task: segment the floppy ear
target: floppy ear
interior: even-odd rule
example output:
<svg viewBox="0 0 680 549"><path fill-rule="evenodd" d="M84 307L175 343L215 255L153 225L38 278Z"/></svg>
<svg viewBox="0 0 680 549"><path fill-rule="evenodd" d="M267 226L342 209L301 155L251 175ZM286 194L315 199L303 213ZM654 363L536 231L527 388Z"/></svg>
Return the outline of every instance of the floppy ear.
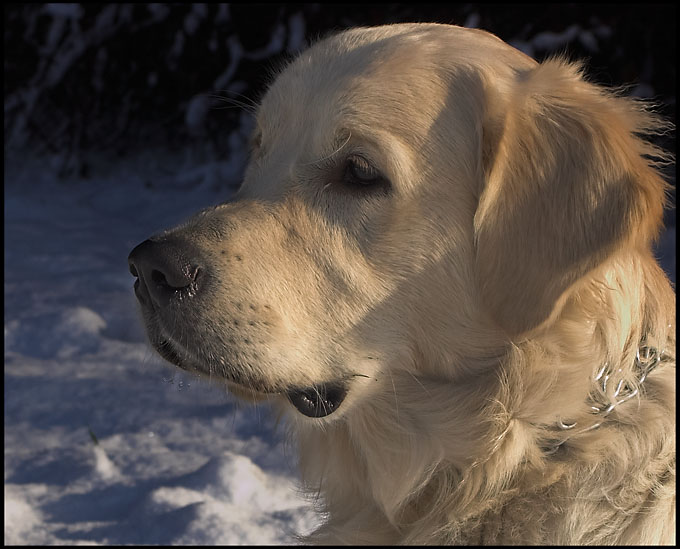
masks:
<svg viewBox="0 0 680 549"><path fill-rule="evenodd" d="M582 79L579 66L560 60L550 60L520 75L507 91L496 91L484 124L484 184L475 216L476 266L481 296L493 317L508 333L516 335L531 329L557 314L568 288L625 246L649 246L661 228L665 184L645 156L664 157L663 153L635 135L660 131L664 124L632 100L617 96Z"/></svg>

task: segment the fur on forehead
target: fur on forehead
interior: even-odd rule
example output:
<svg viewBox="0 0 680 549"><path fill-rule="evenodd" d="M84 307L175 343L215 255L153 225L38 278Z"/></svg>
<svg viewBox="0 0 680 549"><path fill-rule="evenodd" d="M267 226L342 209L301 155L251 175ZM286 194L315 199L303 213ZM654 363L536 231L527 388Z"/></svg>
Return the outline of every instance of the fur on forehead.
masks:
<svg viewBox="0 0 680 549"><path fill-rule="evenodd" d="M517 70L525 70L536 66L535 61L504 43L491 34L479 30L440 24L422 23L423 24L389 25L372 28L357 28L331 35L317 42L274 74L272 83L262 100L258 121L265 133L273 133L292 122L303 119L298 110L312 108L317 109L317 116L327 119L334 116L345 119L354 112L361 114L362 119L370 118L371 102L387 103L405 112L394 114L415 114L408 106L417 107L416 111L440 111L453 75L461 70L488 73L512 79ZM479 44L480 37L495 54L489 57L487 47L481 54ZM338 103L344 108L339 112L331 110ZM425 96L429 99L424 104L421 99ZM400 70L407 65L408 71Z"/></svg>

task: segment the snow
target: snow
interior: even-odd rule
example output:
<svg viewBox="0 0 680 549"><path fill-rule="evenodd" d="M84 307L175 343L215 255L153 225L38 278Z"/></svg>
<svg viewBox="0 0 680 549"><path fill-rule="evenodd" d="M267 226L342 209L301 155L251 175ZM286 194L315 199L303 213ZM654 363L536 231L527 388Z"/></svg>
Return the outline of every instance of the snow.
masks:
<svg viewBox="0 0 680 549"><path fill-rule="evenodd" d="M304 16L301 12L297 12L289 17L288 21L289 33L286 49L287 53L292 55L297 53L306 47L307 43L305 36L305 32L306 26Z"/></svg>
<svg viewBox="0 0 680 549"><path fill-rule="evenodd" d="M577 40L589 51L594 53L599 50L598 41L596 35L605 35L608 29L595 29L595 31L587 29L583 29L577 24L572 24L561 32L545 31L536 34L528 41L521 40L517 39L508 41L508 43L531 57L535 57L537 51L559 52L566 51L568 45Z"/></svg>
<svg viewBox="0 0 680 549"><path fill-rule="evenodd" d="M227 394L165 365L146 345L125 259L132 247L161 228L175 224L200 208L226 200L229 195L216 184L234 177L233 165L197 164L190 158L175 158L166 153L157 153L102 169L94 179L58 181L39 159L7 155L5 174L5 544L267 544L292 542L317 524L311 505L296 489L295 451L287 446L267 408L239 405Z"/></svg>
<svg viewBox="0 0 680 549"><path fill-rule="evenodd" d="M55 17L58 17L74 19L78 19L82 16L83 12L79 4L77 3L47 3L44 8L45 12Z"/></svg>
<svg viewBox="0 0 680 549"><path fill-rule="evenodd" d="M467 17L463 25L464 27L469 28L479 28L479 26L481 19L480 15L476 12L471 12Z"/></svg>

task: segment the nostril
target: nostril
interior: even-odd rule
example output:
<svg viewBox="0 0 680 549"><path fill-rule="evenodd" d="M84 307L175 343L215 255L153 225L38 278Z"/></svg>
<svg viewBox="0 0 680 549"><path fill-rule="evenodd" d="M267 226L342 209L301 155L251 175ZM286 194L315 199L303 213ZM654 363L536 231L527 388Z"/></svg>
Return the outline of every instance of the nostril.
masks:
<svg viewBox="0 0 680 549"><path fill-rule="evenodd" d="M167 281L164 274L161 272L157 270L153 270L151 274L151 278L154 283L158 285L171 287L170 286L170 285Z"/></svg>
<svg viewBox="0 0 680 549"><path fill-rule="evenodd" d="M167 277L165 273L155 269L151 273L151 281L158 286L163 286L175 290L185 288L189 286L197 280L198 276L199 268L194 266L187 265L179 275L175 272L171 282Z"/></svg>
<svg viewBox="0 0 680 549"><path fill-rule="evenodd" d="M135 248L129 256L129 267L132 275L138 277L139 289L138 296L142 305L146 305L144 298L149 297L156 306L165 306L174 301L179 301L185 296L195 296L198 290L198 280L201 269L197 263L195 249L186 242L176 239L147 240Z"/></svg>
<svg viewBox="0 0 680 549"><path fill-rule="evenodd" d="M199 269L198 267L190 264L181 265L175 270L170 269L163 271L156 269L152 269L150 277L152 282L157 285L166 287L173 290L185 288L189 286L197 280Z"/></svg>

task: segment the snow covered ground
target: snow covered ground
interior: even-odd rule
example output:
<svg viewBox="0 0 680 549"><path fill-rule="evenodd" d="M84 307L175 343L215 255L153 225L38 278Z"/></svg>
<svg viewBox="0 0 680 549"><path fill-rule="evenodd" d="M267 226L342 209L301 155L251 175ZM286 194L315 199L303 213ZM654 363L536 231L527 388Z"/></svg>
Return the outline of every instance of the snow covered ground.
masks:
<svg viewBox="0 0 680 549"><path fill-rule="evenodd" d="M291 542L294 534L309 531L315 524L310 504L295 490L295 452L286 446L272 416L262 407L238 406L230 396L164 365L146 345L138 315L126 258L131 248L155 231L174 224L196 210L228 198L213 185L220 169L233 172L229 166L196 165L166 155L145 157L116 166L87 181L56 181L40 160L10 156L5 163L5 544L246 544Z"/></svg>
<svg viewBox="0 0 680 549"><path fill-rule="evenodd" d="M295 541L294 534L307 532L315 526L312 504L296 492L295 451L287 446L266 408L237 405L228 395L164 365L144 342L126 259L130 249L155 231L175 224L198 209L229 198L218 182L235 178L236 168L227 164L206 164L162 153L149 153L132 160L100 166L92 179L57 181L43 161L9 154L5 159L5 544L271 544ZM663 235L661 257L675 279L675 228Z"/></svg>

